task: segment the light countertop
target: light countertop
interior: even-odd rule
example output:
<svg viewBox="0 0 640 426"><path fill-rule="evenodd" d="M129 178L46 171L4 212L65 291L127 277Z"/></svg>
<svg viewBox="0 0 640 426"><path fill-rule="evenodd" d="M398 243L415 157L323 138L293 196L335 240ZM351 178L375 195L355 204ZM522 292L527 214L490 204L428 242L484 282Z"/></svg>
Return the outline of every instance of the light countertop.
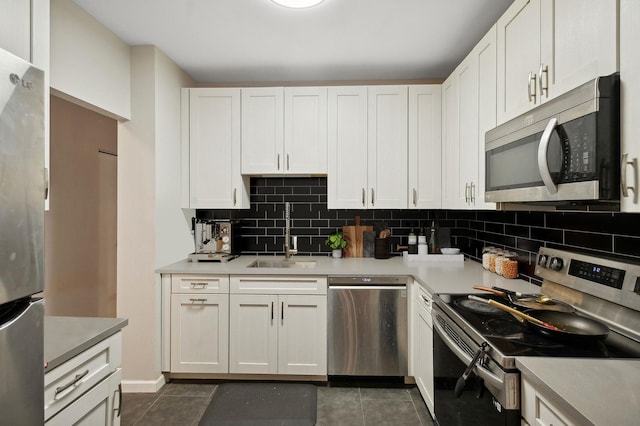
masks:
<svg viewBox="0 0 640 426"><path fill-rule="evenodd" d="M520 357L516 359L516 364L523 376L530 380L536 389L556 407L574 418L582 425L637 425L640 421L640 360L595 359L552 358L540 357Z"/></svg>
<svg viewBox="0 0 640 426"><path fill-rule="evenodd" d="M208 262L191 262L184 260L156 269L157 274L205 274L238 275L274 275L359 276L385 275L392 276L412 276L431 293L464 293L477 292L472 289L472 285L496 286L526 293L536 293L540 290L538 286L519 279L506 279L483 269L480 263L471 260L455 261L444 255L433 255L438 257L434 260L427 261L419 260L411 260L398 256L387 259L363 258L344 258L336 259L326 256L294 256L291 260L308 261L316 261L316 266L312 268L256 268L247 267L257 259L284 260L284 256L241 256L226 263Z"/></svg>
<svg viewBox="0 0 640 426"><path fill-rule="evenodd" d="M45 372L50 371L97 343L116 333L128 324L128 320L120 318L69 317L45 316L44 323L44 350Z"/></svg>

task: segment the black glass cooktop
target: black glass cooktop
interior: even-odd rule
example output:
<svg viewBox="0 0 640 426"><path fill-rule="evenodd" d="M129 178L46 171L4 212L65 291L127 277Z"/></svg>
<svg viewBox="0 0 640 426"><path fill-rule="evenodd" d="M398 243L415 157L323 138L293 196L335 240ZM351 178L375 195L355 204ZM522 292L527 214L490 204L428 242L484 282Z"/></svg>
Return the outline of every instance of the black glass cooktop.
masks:
<svg viewBox="0 0 640 426"><path fill-rule="evenodd" d="M616 346L607 340L601 341L595 340L584 343L567 342L550 338L542 335L522 322L513 315L500 309L482 302L468 299L466 295L452 295L448 305L461 316L486 339L490 342L492 346L506 356L546 356L596 358L634 358L637 357ZM496 297L489 295L475 295L487 299ZM503 298L498 302L509 304ZM508 305L517 309L525 310L513 305Z"/></svg>

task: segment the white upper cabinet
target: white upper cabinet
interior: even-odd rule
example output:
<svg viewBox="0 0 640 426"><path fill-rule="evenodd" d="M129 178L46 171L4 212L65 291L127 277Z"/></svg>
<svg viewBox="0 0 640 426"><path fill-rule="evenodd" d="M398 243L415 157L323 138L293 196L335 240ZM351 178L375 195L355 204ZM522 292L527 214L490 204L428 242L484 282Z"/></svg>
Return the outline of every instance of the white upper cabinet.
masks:
<svg viewBox="0 0 640 426"><path fill-rule="evenodd" d="M409 209L441 208L441 109L442 105L441 96L441 85L416 85L409 86L408 111L408 170L408 176L409 182L408 191Z"/></svg>
<svg viewBox="0 0 640 426"><path fill-rule="evenodd" d="M457 135L458 127L456 73L455 71L442 83L442 148L441 152L442 160L442 187L441 196L442 208L447 209L454 209L458 207L458 174L459 170L458 155L459 144Z"/></svg>
<svg viewBox="0 0 640 426"><path fill-rule="evenodd" d="M328 171L327 175L328 209L345 208L359 209L368 207L366 194L367 182L367 88L362 86L347 86L343 87L328 87Z"/></svg>
<svg viewBox="0 0 640 426"><path fill-rule="evenodd" d="M189 161L182 166L189 172L183 174L183 193L189 194L185 207L194 208L249 208L249 178L241 176L240 163L240 89L226 88L193 88L183 90L183 128L188 132L183 135L183 154Z"/></svg>
<svg viewBox="0 0 640 426"><path fill-rule="evenodd" d="M283 154L284 162L284 173L299 174L327 174L327 87L286 87L284 91L284 150Z"/></svg>
<svg viewBox="0 0 640 426"><path fill-rule="evenodd" d="M407 208L407 183L408 125L407 121L408 111L408 86L369 86L368 91L368 143L367 160L368 164L369 208Z"/></svg>
<svg viewBox="0 0 640 426"><path fill-rule="evenodd" d="M638 162L640 158L640 129L635 121L640 117L640 55L638 55L638 40L640 40L640 2L636 0L621 0L620 9L620 64L621 86L621 180L621 210L625 212L640 212L639 175Z"/></svg>
<svg viewBox="0 0 640 426"><path fill-rule="evenodd" d="M497 22L497 95L497 122L500 124L599 75L608 75L618 70L617 43L617 0L516 0Z"/></svg>
<svg viewBox="0 0 640 426"><path fill-rule="evenodd" d="M328 125L329 130L328 189L328 208L407 208L407 158L408 142L407 138L408 86L395 86L343 87L330 87L328 105L329 114Z"/></svg>
<svg viewBox="0 0 640 426"><path fill-rule="evenodd" d="M496 34L494 26L465 58L443 85L443 148L442 153L443 181L442 208L471 209L494 209L496 204L484 202L485 170L484 144L485 132L496 126Z"/></svg>
<svg viewBox="0 0 640 426"><path fill-rule="evenodd" d="M288 88L274 87L272 88L250 88L242 89L242 174L327 174L327 87L294 87Z"/></svg>
<svg viewBox="0 0 640 426"><path fill-rule="evenodd" d="M283 123L284 119L283 98L283 88L250 88L242 90L242 174L283 174L283 152L284 132Z"/></svg>

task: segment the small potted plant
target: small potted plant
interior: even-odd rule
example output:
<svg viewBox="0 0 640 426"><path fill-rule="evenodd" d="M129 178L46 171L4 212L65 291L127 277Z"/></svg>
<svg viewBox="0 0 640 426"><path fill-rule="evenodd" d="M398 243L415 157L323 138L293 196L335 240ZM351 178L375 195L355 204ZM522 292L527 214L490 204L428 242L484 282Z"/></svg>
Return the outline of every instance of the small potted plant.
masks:
<svg viewBox="0 0 640 426"><path fill-rule="evenodd" d="M325 240L325 244L332 249L332 256L335 258L342 258L342 249L348 245L348 241L345 240L341 231L337 231L336 233L332 234Z"/></svg>

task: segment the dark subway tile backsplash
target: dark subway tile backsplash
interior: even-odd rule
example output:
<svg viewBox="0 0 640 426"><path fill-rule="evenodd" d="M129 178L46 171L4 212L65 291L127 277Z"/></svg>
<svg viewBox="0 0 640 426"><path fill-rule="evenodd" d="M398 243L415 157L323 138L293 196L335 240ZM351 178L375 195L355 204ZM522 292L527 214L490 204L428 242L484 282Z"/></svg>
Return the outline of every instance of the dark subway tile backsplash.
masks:
<svg viewBox="0 0 640 426"><path fill-rule="evenodd" d="M330 249L323 244L328 235L346 225L353 225L355 216L360 216L362 225L373 225L375 230L385 226L391 229L391 244L394 255L402 254L395 249L397 244L406 245L411 227L417 232L423 227L426 231L435 219L438 226L450 228L453 246L461 248L472 260L479 261L483 246L490 245L515 251L519 256L521 278L539 283L539 279L533 275L536 251L541 247L551 247L569 250L582 250L599 255L609 254L640 263L640 215L617 213L598 213L459 210L362 210L346 209L328 210L326 178L313 177L309 178L251 178L251 208L244 210L197 210L197 218L228 218L240 220L242 227L242 254L284 254L284 202L291 202L292 234L298 236L299 255L330 255Z"/></svg>

